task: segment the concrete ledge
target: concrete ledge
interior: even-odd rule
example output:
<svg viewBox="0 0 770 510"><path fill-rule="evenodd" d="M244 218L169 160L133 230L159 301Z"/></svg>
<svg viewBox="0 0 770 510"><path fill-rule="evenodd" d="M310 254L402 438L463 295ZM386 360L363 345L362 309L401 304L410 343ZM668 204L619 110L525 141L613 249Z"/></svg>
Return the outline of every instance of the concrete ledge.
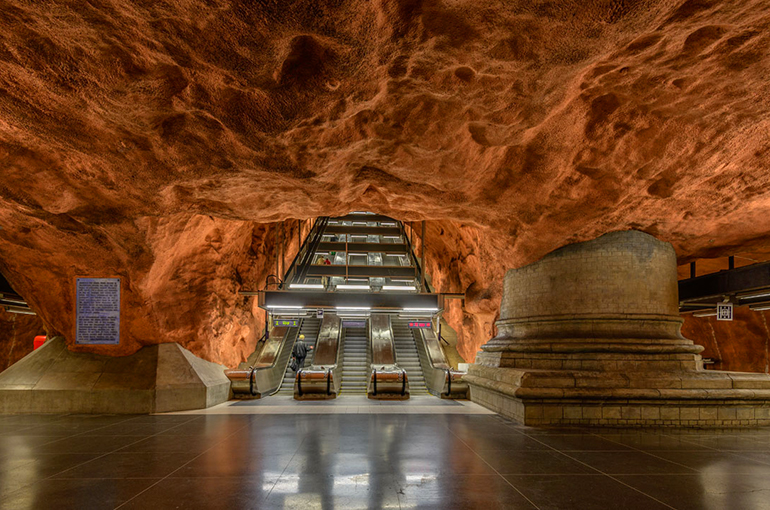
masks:
<svg viewBox="0 0 770 510"><path fill-rule="evenodd" d="M57 336L0 374L0 413L80 413L141 414L206 408L228 400L230 392L230 382L224 374L224 367L201 359L174 342L145 347L131 356L113 357L87 353L75 353L67 350L64 339Z"/></svg>

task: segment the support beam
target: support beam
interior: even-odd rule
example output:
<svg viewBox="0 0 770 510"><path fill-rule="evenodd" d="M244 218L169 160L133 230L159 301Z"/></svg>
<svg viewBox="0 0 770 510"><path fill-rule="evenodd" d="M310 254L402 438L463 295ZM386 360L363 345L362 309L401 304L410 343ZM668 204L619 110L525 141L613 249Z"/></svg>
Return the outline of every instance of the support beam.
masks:
<svg viewBox="0 0 770 510"><path fill-rule="evenodd" d="M421 275L420 292L425 293L425 248L426 244L425 240L426 234L426 223L424 219L421 223L421 231L422 229L421 238L421 257L420 266L421 270L420 273Z"/></svg>
<svg viewBox="0 0 770 510"><path fill-rule="evenodd" d="M707 299L718 299L725 295L732 295L738 293L754 291L770 287L770 262L759 263L679 281L679 301L683 302Z"/></svg>

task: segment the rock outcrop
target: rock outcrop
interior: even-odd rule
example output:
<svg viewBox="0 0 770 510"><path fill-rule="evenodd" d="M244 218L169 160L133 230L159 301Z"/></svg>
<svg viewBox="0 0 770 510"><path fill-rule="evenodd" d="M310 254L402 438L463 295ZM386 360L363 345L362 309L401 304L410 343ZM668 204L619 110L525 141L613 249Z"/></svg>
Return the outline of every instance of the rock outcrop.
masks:
<svg viewBox="0 0 770 510"><path fill-rule="evenodd" d="M428 220L427 266L441 292L466 292L465 310L454 304L447 317L458 332L459 351L469 360L492 333L506 269L527 264L560 246L615 230L638 229L674 244L681 261L724 254L747 242L766 247L770 204L768 165L770 5L763 1L711 0L444 2L434 0L260 1L220 0L175 2L27 2L4 0L0 10L0 270L34 308L51 334L62 333L72 349L75 276L120 276L125 283L124 341L120 348L89 347L80 349L121 356L158 342L177 342L205 359L233 367L253 349L261 329L261 313L236 290L260 288L274 265L276 224L366 209L407 221Z"/></svg>

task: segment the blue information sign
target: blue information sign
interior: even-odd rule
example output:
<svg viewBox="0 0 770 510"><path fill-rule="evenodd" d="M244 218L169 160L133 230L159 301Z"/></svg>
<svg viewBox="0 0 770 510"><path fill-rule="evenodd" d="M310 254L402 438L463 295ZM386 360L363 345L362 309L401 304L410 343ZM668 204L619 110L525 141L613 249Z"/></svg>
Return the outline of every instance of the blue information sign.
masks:
<svg viewBox="0 0 770 510"><path fill-rule="evenodd" d="M76 278L76 344L99 344L118 345L120 341L120 278Z"/></svg>

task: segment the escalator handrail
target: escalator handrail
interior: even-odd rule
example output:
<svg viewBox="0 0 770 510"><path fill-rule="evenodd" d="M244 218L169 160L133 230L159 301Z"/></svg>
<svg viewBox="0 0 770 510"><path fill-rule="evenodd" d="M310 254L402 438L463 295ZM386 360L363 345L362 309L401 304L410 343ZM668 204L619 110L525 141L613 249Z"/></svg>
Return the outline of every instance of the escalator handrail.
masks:
<svg viewBox="0 0 770 510"><path fill-rule="evenodd" d="M308 239L313 235L317 225L319 224L319 220L324 217L316 218L316 219L307 235L298 248L298 251L293 260L287 271L284 275L284 280L287 281L289 276L293 270L296 270L297 261L301 258L306 258L307 251L302 252Z"/></svg>
<svg viewBox="0 0 770 510"><path fill-rule="evenodd" d="M323 232L328 224L329 217L321 217L316 223L314 230L317 226L317 231L313 234L313 238L309 242L307 249L302 259L299 263L300 265L298 275L294 275L297 281L303 281L306 277L312 257L321 241ZM309 238L313 231L308 236ZM306 243L308 242L306 238Z"/></svg>

